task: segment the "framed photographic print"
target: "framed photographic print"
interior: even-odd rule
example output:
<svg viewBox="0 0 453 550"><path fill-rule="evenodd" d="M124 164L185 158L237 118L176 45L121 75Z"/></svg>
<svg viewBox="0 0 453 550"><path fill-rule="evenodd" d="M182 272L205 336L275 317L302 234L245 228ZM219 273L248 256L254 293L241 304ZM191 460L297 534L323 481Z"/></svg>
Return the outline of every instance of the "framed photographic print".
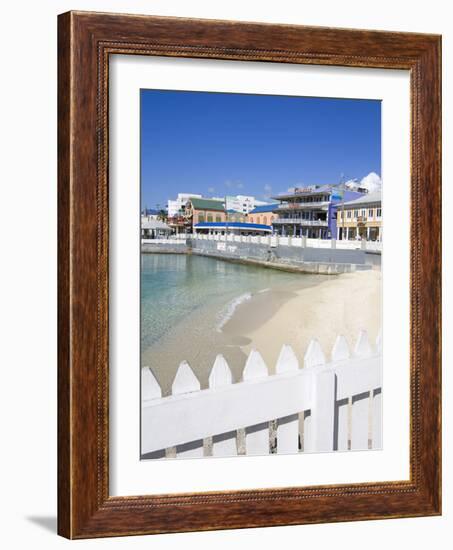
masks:
<svg viewBox="0 0 453 550"><path fill-rule="evenodd" d="M59 534L77 538L433 515L441 514L440 475L440 283L441 140L440 135L440 37L432 35L76 12L59 16Z"/></svg>

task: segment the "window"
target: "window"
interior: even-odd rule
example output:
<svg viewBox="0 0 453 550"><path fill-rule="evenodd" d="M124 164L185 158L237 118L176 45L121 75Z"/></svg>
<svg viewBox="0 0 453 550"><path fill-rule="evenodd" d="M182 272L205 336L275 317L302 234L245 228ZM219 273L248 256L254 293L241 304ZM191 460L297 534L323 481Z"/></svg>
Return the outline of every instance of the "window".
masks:
<svg viewBox="0 0 453 550"><path fill-rule="evenodd" d="M221 218L220 215L216 215L215 221L218 223L219 222L221 222Z"/></svg>
<svg viewBox="0 0 453 550"><path fill-rule="evenodd" d="M205 222L205 218L203 214L199 214L198 217L198 223L203 223Z"/></svg>
<svg viewBox="0 0 453 550"><path fill-rule="evenodd" d="M368 215L370 218L373 217L373 209L369 209L368 211Z"/></svg>
<svg viewBox="0 0 453 550"><path fill-rule="evenodd" d="M377 208L377 217L381 217L382 213L382 209L381 208Z"/></svg>
<svg viewBox="0 0 453 550"><path fill-rule="evenodd" d="M212 214L208 214L207 217L207 221L209 222L213 222L213 218Z"/></svg>
<svg viewBox="0 0 453 550"><path fill-rule="evenodd" d="M347 212L347 218L351 218L352 216L352 212L353 211L349 210Z"/></svg>
<svg viewBox="0 0 453 550"><path fill-rule="evenodd" d="M358 210L354 210L354 218L357 218L358 216Z"/></svg>
<svg viewBox="0 0 453 550"><path fill-rule="evenodd" d="M367 210L363 209L361 211L361 216L364 217L366 216L366 211Z"/></svg>
<svg viewBox="0 0 453 550"><path fill-rule="evenodd" d="M263 221L263 222L266 226L267 222L267 218L268 217L264 216Z"/></svg>

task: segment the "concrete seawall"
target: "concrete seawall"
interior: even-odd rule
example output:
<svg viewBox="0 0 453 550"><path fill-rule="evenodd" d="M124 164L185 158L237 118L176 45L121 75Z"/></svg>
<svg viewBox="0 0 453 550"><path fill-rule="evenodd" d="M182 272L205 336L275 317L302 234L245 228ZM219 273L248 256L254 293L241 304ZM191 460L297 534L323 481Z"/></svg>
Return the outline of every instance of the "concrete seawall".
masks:
<svg viewBox="0 0 453 550"><path fill-rule="evenodd" d="M180 254L192 254L211 257L223 260L288 271L329 274L336 274L372 268L366 260L365 251L352 249L351 250L307 247L306 248L281 245L270 247L268 244L195 239L187 239L189 240L177 243L142 243L142 253Z"/></svg>
<svg viewBox="0 0 453 550"><path fill-rule="evenodd" d="M272 247L266 244L217 241L194 239L188 241L188 245L194 254L258 265L272 268L313 273L328 273L335 274L370 268L365 261L365 252L361 250L351 250L309 247L305 248L279 245Z"/></svg>
<svg viewBox="0 0 453 550"><path fill-rule="evenodd" d="M185 254L190 253L190 248L185 241L181 242L181 240L178 244L166 243L141 243L141 253L151 253L174 254Z"/></svg>

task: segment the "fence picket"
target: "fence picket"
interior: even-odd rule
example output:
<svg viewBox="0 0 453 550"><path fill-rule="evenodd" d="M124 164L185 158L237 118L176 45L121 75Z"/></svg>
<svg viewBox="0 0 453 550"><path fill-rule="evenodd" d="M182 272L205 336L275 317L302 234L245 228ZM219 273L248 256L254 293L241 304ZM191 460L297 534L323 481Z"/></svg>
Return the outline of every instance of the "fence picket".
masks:
<svg viewBox="0 0 453 550"><path fill-rule="evenodd" d="M354 351L354 356L363 358L372 356L373 351L370 344L367 331L361 330L359 333L355 346Z"/></svg>
<svg viewBox="0 0 453 550"><path fill-rule="evenodd" d="M243 381L251 380L268 376L268 369L260 353L256 350L252 349L247 359L243 372Z"/></svg>
<svg viewBox="0 0 453 550"><path fill-rule="evenodd" d="M350 350L346 338L342 335L338 335L335 341L334 345L332 349L331 356L332 361L343 361L349 359L350 355Z"/></svg>
<svg viewBox="0 0 453 550"><path fill-rule="evenodd" d="M335 410L334 406L335 396L335 373L333 369L323 370L325 363L325 355L318 341L314 339L310 341L304 359L304 366L312 370L312 405L310 413L310 420L306 431L304 426L304 451L312 452L329 451L334 449L334 416Z"/></svg>
<svg viewBox="0 0 453 550"><path fill-rule="evenodd" d="M301 438L301 451L310 451L313 445L312 422L311 410L307 410L300 419L300 423L299 430ZM309 368L325 364L325 357L322 349L317 339L312 339L309 343L304 358L304 368Z"/></svg>
<svg viewBox="0 0 453 550"><path fill-rule="evenodd" d="M182 361L179 366L172 385L172 395L178 395L191 392L200 390L200 384L198 380L190 366L187 361Z"/></svg>
<svg viewBox="0 0 453 550"><path fill-rule="evenodd" d="M251 350L242 374L243 381L233 385L232 374L227 362L221 354L217 356L209 376L209 389L201 390L199 381L187 361L181 361L172 385L172 396L162 398L162 391L150 368L144 366L141 371L142 393L142 452L153 458L169 457L230 456L238 454L265 455L270 452L294 453L299 450L311 452L354 449L379 449L382 445L382 377L380 356L381 334L376 339L376 352L372 349L366 331L360 331L352 355L344 335L338 336L332 349L329 364L317 339L310 340L304 358L304 368L300 369L298 360L292 348L286 344L282 347L275 368L275 375L268 376L268 369L259 351Z"/></svg>
<svg viewBox="0 0 453 550"><path fill-rule="evenodd" d="M245 427L245 453L248 455L264 455L269 454L270 443L269 434L269 422L265 422L257 425ZM250 353L243 371L243 381L252 380L268 376L268 369L260 353L254 349Z"/></svg>
<svg viewBox="0 0 453 550"><path fill-rule="evenodd" d="M381 388L376 388L369 397L372 401L371 410L371 449L382 449L382 392ZM382 329L380 329L376 338L375 344L376 346L376 353L380 355L382 354Z"/></svg>
<svg viewBox="0 0 453 550"><path fill-rule="evenodd" d="M158 399L162 397L162 390L149 366L141 367L141 393L142 397L141 404L142 421L144 417L144 411L146 406L146 402L154 399ZM142 429L141 438L141 445L142 453L145 446L144 433ZM153 456L153 458L161 458L165 455L162 451Z"/></svg>
<svg viewBox="0 0 453 550"><path fill-rule="evenodd" d="M369 410L370 404L369 399L369 391L352 397L351 428L351 444L350 448L353 450L364 450L368 449L369 429Z"/></svg>
<svg viewBox="0 0 453 550"><path fill-rule="evenodd" d="M376 348L376 352L379 353L377 354L382 353L382 330L380 330L376 338L376 343L375 341Z"/></svg>
<svg viewBox="0 0 453 550"><path fill-rule="evenodd" d="M308 368L326 364L325 363L325 356L321 346L317 339L312 339L309 343L307 350L304 356L304 368Z"/></svg>
<svg viewBox="0 0 453 550"><path fill-rule="evenodd" d="M277 426L277 453L281 454L290 453L297 453L299 449L299 416L304 415L304 411L300 411L300 413L278 419ZM275 369L277 374L297 371L299 368L299 362L291 346L287 345L283 345L278 358Z"/></svg>
<svg viewBox="0 0 453 550"><path fill-rule="evenodd" d="M350 424L351 422L350 433L350 448L353 450L364 450L369 448L370 430L370 391L352 396L351 404L352 406ZM365 330L360 330L354 350L354 357L367 358L373 354L373 350L369 341L368 334Z"/></svg>
<svg viewBox="0 0 453 550"><path fill-rule="evenodd" d="M371 430L372 434L372 442L371 449L382 449L382 392L380 388L373 391L372 404L373 402L372 411L372 426Z"/></svg>
<svg viewBox="0 0 453 550"><path fill-rule="evenodd" d="M143 367L141 370L142 396L142 399L145 400L153 399L162 397L162 393L161 388L149 367Z"/></svg>
<svg viewBox="0 0 453 550"><path fill-rule="evenodd" d="M179 366L172 385L172 395L178 395L198 391L200 390L200 383L189 365L187 361L182 361ZM177 446L176 448L167 449L167 456L180 458L203 457L203 440L192 442L185 442Z"/></svg>
<svg viewBox="0 0 453 550"><path fill-rule="evenodd" d="M210 442L205 440L205 454L209 454L213 456L232 456L237 455L236 431L232 431L224 434L215 434L210 438ZM228 364L224 357L221 355L217 355L209 377L209 388L221 388L232 384L232 374ZM207 448L211 452L206 452Z"/></svg>
<svg viewBox="0 0 453 550"><path fill-rule="evenodd" d="M334 440L334 449L343 451L348 449L349 432L348 423L348 399L335 399ZM347 361L350 357L350 352L348 343L346 339L343 335L338 335L332 349L331 356L332 361L334 362Z"/></svg>

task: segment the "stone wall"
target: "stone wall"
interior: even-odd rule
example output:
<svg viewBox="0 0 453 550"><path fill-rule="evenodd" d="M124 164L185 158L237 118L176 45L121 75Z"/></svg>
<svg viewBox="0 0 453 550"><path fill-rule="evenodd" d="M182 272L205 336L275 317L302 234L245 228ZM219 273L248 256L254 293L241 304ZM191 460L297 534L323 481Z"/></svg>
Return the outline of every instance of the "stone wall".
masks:
<svg viewBox="0 0 453 550"><path fill-rule="evenodd" d="M141 253L166 253L185 254L190 252L189 248L185 242L171 243L151 243L147 242L141 244Z"/></svg>
<svg viewBox="0 0 453 550"><path fill-rule="evenodd" d="M267 244L263 244L243 242L230 242L211 240L194 239L188 241L193 253L203 255L241 261L252 261L268 265L272 267L288 267L292 266L312 272L324 272L339 273L359 269L367 269L371 266L366 265L365 252L361 250L352 250L309 247L305 248L279 245L271 247Z"/></svg>

